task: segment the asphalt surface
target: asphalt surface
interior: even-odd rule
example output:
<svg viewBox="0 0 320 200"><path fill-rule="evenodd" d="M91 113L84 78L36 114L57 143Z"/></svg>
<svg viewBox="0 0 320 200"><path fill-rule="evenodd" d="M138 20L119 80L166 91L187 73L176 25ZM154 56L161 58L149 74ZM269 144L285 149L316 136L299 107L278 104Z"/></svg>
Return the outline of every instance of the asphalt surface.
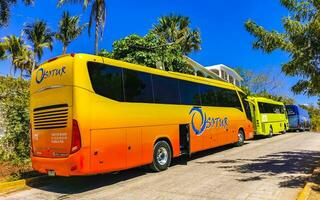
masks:
<svg viewBox="0 0 320 200"><path fill-rule="evenodd" d="M55 178L26 190L0 196L0 200L7 200L24 199L28 200L43 199L146 199L230 199L282 199L296 199L298 195L315 166L320 165L320 133L288 133L271 138L248 141L241 147L226 146L195 154L187 162L185 158L175 159L173 165L166 171L159 173L154 173L142 167L117 173L84 177Z"/></svg>

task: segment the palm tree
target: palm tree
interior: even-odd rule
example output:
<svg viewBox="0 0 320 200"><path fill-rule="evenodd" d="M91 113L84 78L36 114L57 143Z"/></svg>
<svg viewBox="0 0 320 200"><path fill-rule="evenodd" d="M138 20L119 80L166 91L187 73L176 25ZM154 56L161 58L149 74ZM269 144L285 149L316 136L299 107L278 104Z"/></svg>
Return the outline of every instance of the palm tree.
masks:
<svg viewBox="0 0 320 200"><path fill-rule="evenodd" d="M95 43L94 50L95 54L98 54L98 47L99 39L101 39L103 35L105 25L106 17L106 4L105 0L59 0L58 6L60 6L66 3L82 3L85 10L87 8L89 4L92 4L90 15L89 25L88 29L89 35L90 36L91 31L91 27L95 21Z"/></svg>
<svg viewBox="0 0 320 200"><path fill-rule="evenodd" d="M55 34L56 39L61 41L63 45L63 54L65 54L67 50L68 45L79 36L82 32L85 27L86 29L87 24L86 24L79 26L80 17L78 16L70 16L69 12L64 12L62 18L59 23L59 32Z"/></svg>
<svg viewBox="0 0 320 200"><path fill-rule="evenodd" d="M200 33L198 29L191 30L190 25L190 19L187 17L175 15L170 14L172 15L162 17L158 20L158 24L154 25L152 32L159 36L160 37L164 38L169 44L178 44L181 48L182 52L185 54L191 53L192 51L196 51L201 49L200 44L201 44Z"/></svg>
<svg viewBox="0 0 320 200"><path fill-rule="evenodd" d="M0 27L7 26L9 21L10 15L10 7L11 5L15 5L17 4L17 0L0 0ZM24 4L26 5L30 5L34 3L34 0L23 0Z"/></svg>
<svg viewBox="0 0 320 200"><path fill-rule="evenodd" d="M19 53L15 58L13 61L13 63L16 67L16 68L20 70L20 78L22 78L23 74L24 70L25 71L29 74L31 74L32 70L32 68L34 65L34 57L33 53L28 46L24 46Z"/></svg>
<svg viewBox="0 0 320 200"><path fill-rule="evenodd" d="M35 23L27 24L23 30L23 31L26 35L27 39L32 43L34 56L34 60L36 60L35 57L37 57L39 63L43 55L43 52L44 48L49 48L52 52L53 46L54 33L49 29L44 21L36 21ZM34 62L34 67L33 65L32 71L34 70L36 62Z"/></svg>
<svg viewBox="0 0 320 200"><path fill-rule="evenodd" d="M7 58L11 58L11 61L12 65L10 69L10 75L12 75L12 69L15 73L19 66L17 66L14 62L15 60L20 54L23 50L21 49L27 48L27 47L24 42L24 40L20 37L16 37L18 36L10 35L12 36L7 36L3 38L3 42L1 44L2 48L6 50L7 54L6 56Z"/></svg>

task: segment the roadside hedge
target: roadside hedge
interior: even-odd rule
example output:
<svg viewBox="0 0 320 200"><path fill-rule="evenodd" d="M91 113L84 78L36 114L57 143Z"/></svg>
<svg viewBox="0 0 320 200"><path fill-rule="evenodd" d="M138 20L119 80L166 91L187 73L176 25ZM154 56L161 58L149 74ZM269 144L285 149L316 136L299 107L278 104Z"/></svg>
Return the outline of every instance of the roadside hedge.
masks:
<svg viewBox="0 0 320 200"><path fill-rule="evenodd" d="M0 76L0 112L2 120L0 120L0 125L4 131L4 135L0 139L0 161L10 161L16 163L26 162L29 158L30 143L29 134L29 81L20 78L6 77Z"/></svg>

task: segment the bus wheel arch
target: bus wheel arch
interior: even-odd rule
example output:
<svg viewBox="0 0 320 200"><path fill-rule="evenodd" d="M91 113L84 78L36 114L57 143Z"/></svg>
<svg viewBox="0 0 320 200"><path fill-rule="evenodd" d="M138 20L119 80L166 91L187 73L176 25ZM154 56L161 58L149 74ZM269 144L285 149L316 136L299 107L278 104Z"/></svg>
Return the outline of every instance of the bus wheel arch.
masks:
<svg viewBox="0 0 320 200"><path fill-rule="evenodd" d="M150 165L151 170L158 172L166 170L170 166L172 158L173 158L173 150L171 142L168 138L164 137L161 137L156 140L153 145L153 155L152 162Z"/></svg>

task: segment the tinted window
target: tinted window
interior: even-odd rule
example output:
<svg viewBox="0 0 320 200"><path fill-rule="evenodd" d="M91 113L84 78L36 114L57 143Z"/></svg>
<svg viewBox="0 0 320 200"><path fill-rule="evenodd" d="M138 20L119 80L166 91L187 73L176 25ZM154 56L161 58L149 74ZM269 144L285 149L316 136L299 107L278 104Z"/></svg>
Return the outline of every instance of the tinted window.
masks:
<svg viewBox="0 0 320 200"><path fill-rule="evenodd" d="M242 107L238 96L235 90L230 90L222 88L218 88L217 92L217 100L219 104L219 106L226 107L232 107L237 108L242 111Z"/></svg>
<svg viewBox="0 0 320 200"><path fill-rule="evenodd" d="M259 107L260 113L268 113L281 114L279 113L283 114L284 112L284 106L280 105L265 103L260 102L258 103Z"/></svg>
<svg viewBox="0 0 320 200"><path fill-rule="evenodd" d="M217 101L216 92L217 88L212 86L204 85L200 85L201 102L203 106L217 106Z"/></svg>
<svg viewBox="0 0 320 200"><path fill-rule="evenodd" d="M181 104L190 105L200 105L200 99L199 86L198 84L186 81L180 81L180 90L181 100Z"/></svg>
<svg viewBox="0 0 320 200"><path fill-rule="evenodd" d="M124 99L122 82L123 84L122 77L122 69L120 68L102 64L100 63L88 62L88 69L91 82L94 91L98 94L111 99L119 101L123 101Z"/></svg>
<svg viewBox="0 0 320 200"><path fill-rule="evenodd" d="M155 103L172 104L180 104L179 87L179 81L176 79L161 76L153 75L152 76L154 93Z"/></svg>
<svg viewBox="0 0 320 200"><path fill-rule="evenodd" d="M124 81L125 97L125 101L130 102L138 102L153 103L153 95L151 79L151 74L136 71L132 70L124 69Z"/></svg>
<svg viewBox="0 0 320 200"><path fill-rule="evenodd" d="M292 116L297 114L297 113L295 108L291 106L287 106L286 108L288 116Z"/></svg>

